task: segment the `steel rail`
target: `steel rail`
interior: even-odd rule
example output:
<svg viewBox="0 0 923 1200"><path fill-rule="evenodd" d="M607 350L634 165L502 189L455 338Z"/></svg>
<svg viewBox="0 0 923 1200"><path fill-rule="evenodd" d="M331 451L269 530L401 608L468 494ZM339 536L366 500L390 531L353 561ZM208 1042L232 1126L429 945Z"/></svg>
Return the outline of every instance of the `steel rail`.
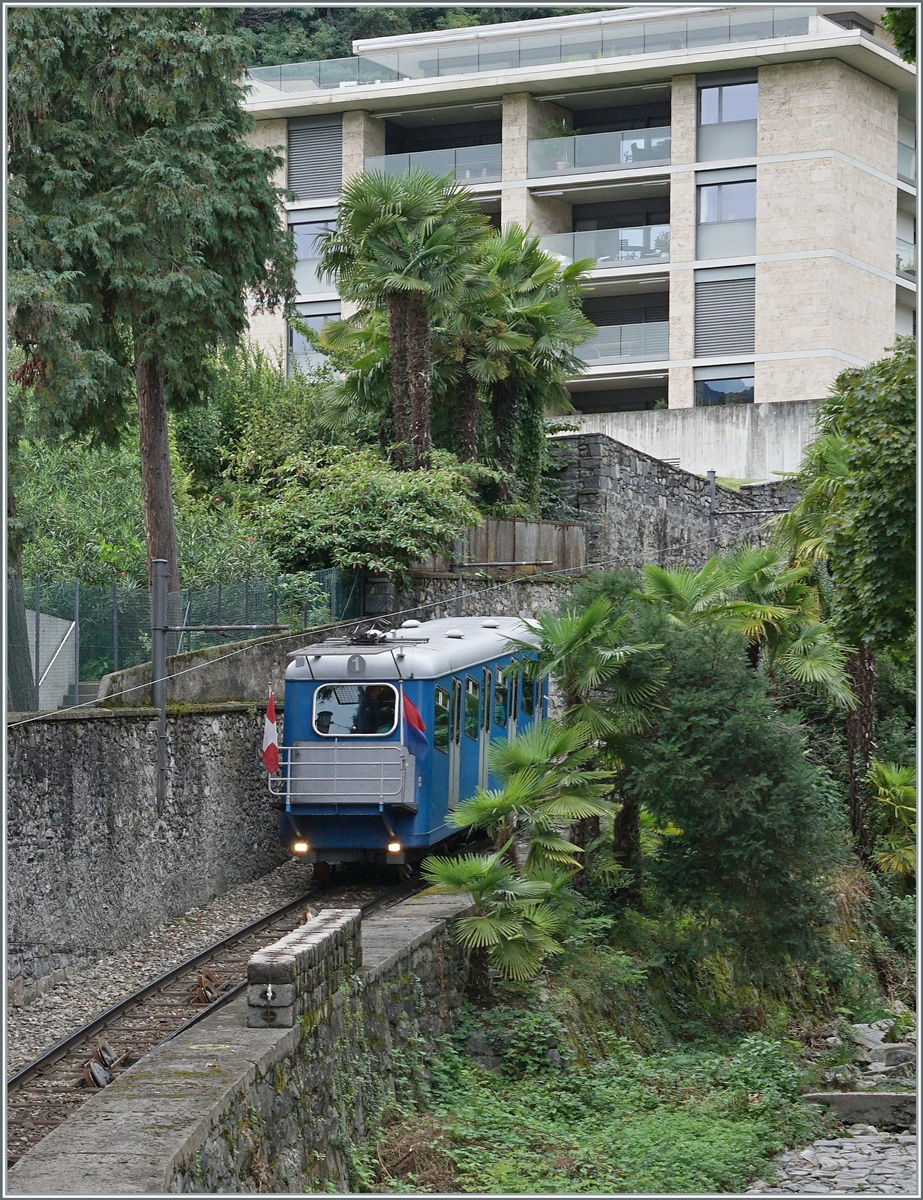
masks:
<svg viewBox="0 0 923 1200"><path fill-rule="evenodd" d="M6 1079L6 1089L8 1097L41 1072L52 1066L87 1039L102 1030L115 1019L204 964L224 950L269 926L312 900L344 885L332 882L312 890L211 945L136 990L58 1042ZM226 993L205 1007L190 1020L163 1040L168 1040L227 1003L247 985L245 980L232 994ZM381 905L395 893L415 891L405 882L360 907L362 912Z"/></svg>

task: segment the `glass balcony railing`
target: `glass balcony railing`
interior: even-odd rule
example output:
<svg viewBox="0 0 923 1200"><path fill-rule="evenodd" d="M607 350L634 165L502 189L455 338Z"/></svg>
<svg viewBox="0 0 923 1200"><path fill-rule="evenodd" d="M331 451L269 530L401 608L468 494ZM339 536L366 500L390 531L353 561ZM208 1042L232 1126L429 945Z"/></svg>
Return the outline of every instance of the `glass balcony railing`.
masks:
<svg viewBox="0 0 923 1200"><path fill-rule="evenodd" d="M416 168L421 168L441 177L452 172L458 181L473 184L500 180L502 175L501 144L492 145L454 148L369 157L365 159L365 170L380 172L391 175L404 175Z"/></svg>
<svg viewBox="0 0 923 1200"><path fill-rule="evenodd" d="M540 239L541 248L566 263L587 259L595 259L597 271L622 264L647 261L654 262L669 262L670 242L670 225L650 225L637 227L594 230L545 236Z"/></svg>
<svg viewBox="0 0 923 1200"><path fill-rule="evenodd" d="M577 355L589 366L626 361L636 361L644 359L665 359L668 355L668 322L649 322L647 323L599 327L596 338L577 349Z"/></svg>
<svg viewBox="0 0 923 1200"><path fill-rule="evenodd" d="M915 183L916 179L916 161L915 148L898 142L898 175L902 178L910 182Z"/></svg>
<svg viewBox="0 0 923 1200"><path fill-rule="evenodd" d="M897 240L896 267L897 272L906 274L915 275L915 270L916 248L914 244L899 238Z"/></svg>
<svg viewBox="0 0 923 1200"><path fill-rule="evenodd" d="M247 74L248 83L292 93L402 82L420 79L538 67L568 62L693 50L703 47L769 40L815 33L843 33L842 29L818 16L814 8L800 6L753 8L680 18L673 17L498 39L483 39L413 48L333 60L251 68Z"/></svg>
<svg viewBox="0 0 923 1200"><path fill-rule="evenodd" d="M528 150L528 174L530 178L589 172L616 168L627 169L634 167L669 163L671 151L671 131L669 126L655 128L546 139L529 142Z"/></svg>

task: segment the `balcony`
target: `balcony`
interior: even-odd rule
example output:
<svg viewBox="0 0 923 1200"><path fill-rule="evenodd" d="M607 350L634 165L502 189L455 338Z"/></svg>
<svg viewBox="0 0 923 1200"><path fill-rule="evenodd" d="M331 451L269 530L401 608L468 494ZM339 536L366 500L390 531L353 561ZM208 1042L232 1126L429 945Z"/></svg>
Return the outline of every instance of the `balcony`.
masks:
<svg viewBox="0 0 923 1200"><path fill-rule="evenodd" d="M654 359L661 360L668 358L669 321L599 327L597 335L593 340L578 348L577 355L589 366Z"/></svg>
<svg viewBox="0 0 923 1200"><path fill-rule="evenodd" d="M449 42L332 60L251 68L247 73L247 82L293 94L446 77L651 54L659 54L822 33L842 33L842 29L820 17L813 8L798 6L725 11L688 17L671 17L574 29L516 37Z"/></svg>
<svg viewBox="0 0 923 1200"><path fill-rule="evenodd" d="M899 177L911 183L915 184L916 178L915 148L898 142L898 161L897 172Z"/></svg>
<svg viewBox="0 0 923 1200"><path fill-rule="evenodd" d="M408 153L369 157L364 160L365 170L397 176L405 175L417 168L426 170L440 177L453 173L458 182L473 184L498 181L502 178L501 144L421 151Z"/></svg>
<svg viewBox="0 0 923 1200"><path fill-rule="evenodd" d="M661 263L669 261L670 225L651 225L638 227L595 230L544 236L540 240L541 248L565 264L584 259L594 259L597 271L628 263L648 262Z"/></svg>
<svg viewBox="0 0 923 1200"><path fill-rule="evenodd" d="M669 164L671 153L671 128L663 127L544 139L530 142L528 148L528 176L532 178L644 166Z"/></svg>
<svg viewBox="0 0 923 1200"><path fill-rule="evenodd" d="M915 276L915 262L916 248L914 244L899 238L897 239L896 268L897 273Z"/></svg>

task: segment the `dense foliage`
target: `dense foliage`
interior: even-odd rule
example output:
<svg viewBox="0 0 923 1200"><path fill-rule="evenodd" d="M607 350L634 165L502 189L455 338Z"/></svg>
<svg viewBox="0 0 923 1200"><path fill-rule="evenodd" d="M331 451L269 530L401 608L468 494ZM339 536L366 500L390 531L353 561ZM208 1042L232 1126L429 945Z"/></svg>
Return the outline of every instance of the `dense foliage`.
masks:
<svg viewBox="0 0 923 1200"><path fill-rule="evenodd" d="M201 400L210 386L209 358L220 345L233 345L247 327L247 302L275 308L293 296L294 247L280 220L282 194L271 182L279 161L274 152L255 148L243 136L253 123L241 104L242 39L233 32L234 13L226 8L18 8L8 22L10 222L9 259L12 340L24 351L16 380L33 394L44 425L55 434L88 433L112 442L124 423L133 392L138 404L147 556L167 558L174 590L178 577L166 411Z"/></svg>

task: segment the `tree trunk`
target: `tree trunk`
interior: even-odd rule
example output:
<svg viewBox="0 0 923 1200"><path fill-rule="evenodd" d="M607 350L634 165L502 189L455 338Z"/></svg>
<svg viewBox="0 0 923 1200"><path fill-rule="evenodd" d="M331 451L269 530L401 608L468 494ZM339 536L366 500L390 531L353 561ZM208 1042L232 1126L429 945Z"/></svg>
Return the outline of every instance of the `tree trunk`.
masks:
<svg viewBox="0 0 923 1200"><path fill-rule="evenodd" d="M456 391L458 434L457 449L460 461L476 461L478 449L478 383L467 370L467 356L460 366L459 380Z"/></svg>
<svg viewBox="0 0 923 1200"><path fill-rule="evenodd" d="M613 851L616 862L630 873L630 878L627 888L618 889L630 905L639 906L641 902L643 882L643 865L640 841L640 802L634 797L624 795L622 806L614 821L613 830Z"/></svg>
<svg viewBox="0 0 923 1200"><path fill-rule="evenodd" d="M410 407L408 383L406 293L392 293L389 298L389 341L392 408L392 458L398 469L406 469L410 439Z"/></svg>
<svg viewBox="0 0 923 1200"><path fill-rule="evenodd" d="M515 453L518 412L518 396L516 386L508 378L493 385L491 395L491 412L496 456L503 469L512 476L515 470ZM500 484L500 502L509 501L511 490L508 479Z"/></svg>
<svg viewBox="0 0 923 1200"><path fill-rule="evenodd" d="M874 656L869 649L863 648L850 655L845 665L857 702L856 707L846 712L846 728L848 755L850 824L859 858L865 865L869 859L869 836L866 822L867 788L865 777L874 750L873 731L875 688L875 671Z"/></svg>
<svg viewBox="0 0 923 1200"><path fill-rule="evenodd" d="M165 559L168 564L169 592L179 592L180 585L171 475L169 440L161 361L157 355L140 350L137 331L135 337L135 372L139 418L141 475L149 585L151 580L152 560L156 558Z"/></svg>
<svg viewBox="0 0 923 1200"><path fill-rule="evenodd" d="M412 463L413 469L426 469L430 466L432 389L431 378L431 335L429 317L422 296L418 293L410 293L407 302L407 358L408 388L410 400Z"/></svg>
<svg viewBox="0 0 923 1200"><path fill-rule="evenodd" d="M10 537L8 566L7 647L8 682L8 707L17 712L33 711L35 705L33 668L30 658L29 642L20 549ZM8 515L11 523L15 520L16 512L15 500L12 492L8 492Z"/></svg>

